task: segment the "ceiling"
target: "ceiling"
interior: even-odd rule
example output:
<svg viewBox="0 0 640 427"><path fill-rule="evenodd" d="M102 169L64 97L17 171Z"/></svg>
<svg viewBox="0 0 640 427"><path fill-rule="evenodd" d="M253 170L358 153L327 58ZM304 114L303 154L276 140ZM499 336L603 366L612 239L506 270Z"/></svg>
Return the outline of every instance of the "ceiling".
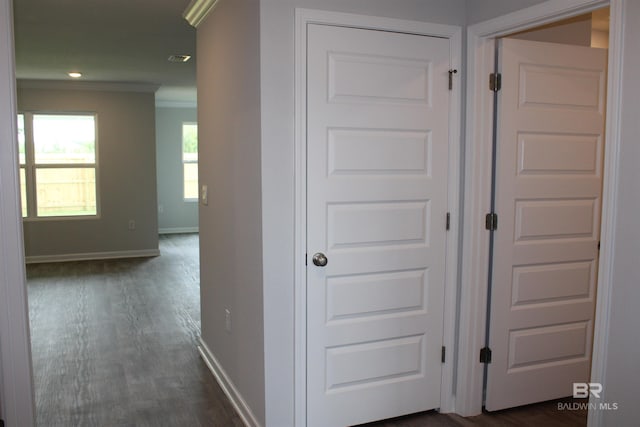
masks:
<svg viewBox="0 0 640 427"><path fill-rule="evenodd" d="M16 75L18 79L59 80L72 80L66 74L71 71L79 71L83 73L82 81L148 84L161 86L156 93L156 104L196 104L195 30L181 17L190 0L14 0L14 13L16 60ZM191 60L186 63L169 63L168 57L174 54L192 55Z"/></svg>
<svg viewBox="0 0 640 427"><path fill-rule="evenodd" d="M196 31L181 17L190 0L14 0L16 60L17 79L58 80L71 80L66 74L71 71L79 71L84 74L81 80L91 82L140 83L160 86L156 95L156 104L195 105L196 99L195 41ZM594 28L606 30L608 26L608 8L593 14ZM166 59L173 54L184 54L193 56L187 63L171 63Z"/></svg>

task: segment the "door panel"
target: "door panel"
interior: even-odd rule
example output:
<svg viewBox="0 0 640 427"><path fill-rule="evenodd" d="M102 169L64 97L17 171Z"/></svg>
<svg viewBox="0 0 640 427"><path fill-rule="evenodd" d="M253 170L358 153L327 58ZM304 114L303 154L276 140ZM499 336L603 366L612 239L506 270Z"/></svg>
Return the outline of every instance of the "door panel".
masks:
<svg viewBox="0 0 640 427"><path fill-rule="evenodd" d="M352 425L437 408L440 400L445 264L445 225L447 201L449 92L448 88L449 40L397 33L320 25L308 25L307 142L308 168L307 233L309 264L307 272L307 391L308 425L326 427ZM325 267L314 266L310 260L315 252L323 252L329 260Z"/></svg>
<svg viewBox="0 0 640 427"><path fill-rule="evenodd" d="M606 51L584 47L505 39L500 43L500 70L502 74L502 89L499 93L498 142L496 166L496 211L499 217L495 238L489 336L493 360L488 366L486 408L490 411L572 395L572 382L588 382L590 365L596 285L601 200L606 71Z"/></svg>

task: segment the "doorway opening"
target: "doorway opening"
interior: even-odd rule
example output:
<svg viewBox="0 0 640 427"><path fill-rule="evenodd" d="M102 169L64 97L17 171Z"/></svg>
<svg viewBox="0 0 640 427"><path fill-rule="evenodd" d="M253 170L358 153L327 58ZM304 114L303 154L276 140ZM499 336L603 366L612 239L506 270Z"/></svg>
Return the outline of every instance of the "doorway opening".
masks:
<svg viewBox="0 0 640 427"><path fill-rule="evenodd" d="M460 333L457 384L457 413L468 416L482 412L484 374L482 365L478 365L478 353L485 345L486 305L488 294L487 284L489 257L487 249L489 238L484 222L477 221L491 211L490 203L491 181L493 97L487 87L488 75L494 72L495 54L495 39L564 19L581 15L609 5L607 1L594 3L585 2L566 9L560 4L545 3L544 7L528 9L496 19L473 25L468 28L469 39L468 60L469 73L467 98L468 106L466 146L465 227L464 234L467 240L463 248L462 263L468 267L462 272L462 285L460 309ZM601 234L603 249L596 264L598 268L598 292L596 298L596 315L602 313L607 303L611 285L609 278L611 266L611 256L606 242L612 231L612 209L611 198L615 197L616 189L612 178L617 162L616 154L620 141L616 125L619 114L617 107L620 97L620 81L619 74L622 56L620 48L621 26L621 10L618 3L613 1L611 11L611 38L608 58L607 93L606 141L603 171L603 184ZM591 379L597 379L603 370L602 359L605 350L601 331L608 320L596 317L593 340L593 361L591 365Z"/></svg>
<svg viewBox="0 0 640 427"><path fill-rule="evenodd" d="M26 254L30 317L31 350L37 418L40 424L115 424L138 421L158 424L174 418L176 424L193 425L214 423L209 414L193 420L207 409L187 403L194 400L215 402L222 394L201 360L197 348L200 325L197 158L195 82L195 61L177 63L168 56L177 52L195 54L195 34L182 17L183 5L175 4L153 10L158 20L142 19L148 12L146 5L128 5L125 10L85 8L74 5L49 9L33 2L13 2L17 76L11 76L26 129L19 148L24 217L22 235ZM184 402L183 408L156 418L148 408L160 409L164 398ZM83 77L72 81L58 68L65 66L83 67ZM89 131L77 135L78 120L90 118ZM195 391L206 399L190 397L184 390ZM158 32L149 28L161 21ZM63 50L55 42L65 40ZM134 56L125 57L136 46Z"/></svg>

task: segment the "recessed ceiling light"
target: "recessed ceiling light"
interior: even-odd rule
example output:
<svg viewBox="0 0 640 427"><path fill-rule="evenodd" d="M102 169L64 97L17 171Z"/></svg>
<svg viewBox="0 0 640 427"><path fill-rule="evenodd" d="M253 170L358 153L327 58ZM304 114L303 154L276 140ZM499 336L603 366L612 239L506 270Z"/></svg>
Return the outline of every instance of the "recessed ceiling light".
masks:
<svg viewBox="0 0 640 427"><path fill-rule="evenodd" d="M174 63L183 63L188 61L191 57L190 55L174 54L176 55L171 55L168 57L168 61Z"/></svg>
<svg viewBox="0 0 640 427"><path fill-rule="evenodd" d="M74 78L78 78L82 77L82 73L78 72L70 72L68 73L69 77Z"/></svg>

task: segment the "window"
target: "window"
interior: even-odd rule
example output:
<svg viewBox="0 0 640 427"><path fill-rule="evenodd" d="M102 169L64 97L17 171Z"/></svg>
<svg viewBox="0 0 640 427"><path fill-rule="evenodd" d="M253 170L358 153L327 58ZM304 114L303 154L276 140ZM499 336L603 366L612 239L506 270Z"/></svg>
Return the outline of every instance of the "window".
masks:
<svg viewBox="0 0 640 427"><path fill-rule="evenodd" d="M24 119L24 115L20 114L18 117L18 141L19 155L20 177L21 202L22 212L22 216L25 217L27 216L27 203L26 180L26 145L25 138Z"/></svg>
<svg viewBox="0 0 640 427"><path fill-rule="evenodd" d="M183 123L182 130L182 151L183 173L183 196L185 200L198 200L198 151L197 124L193 123Z"/></svg>
<svg viewBox="0 0 640 427"><path fill-rule="evenodd" d="M18 115L20 165L23 217L31 218L54 217L97 216L96 156L96 123L95 116L90 114L38 114L27 113Z"/></svg>

